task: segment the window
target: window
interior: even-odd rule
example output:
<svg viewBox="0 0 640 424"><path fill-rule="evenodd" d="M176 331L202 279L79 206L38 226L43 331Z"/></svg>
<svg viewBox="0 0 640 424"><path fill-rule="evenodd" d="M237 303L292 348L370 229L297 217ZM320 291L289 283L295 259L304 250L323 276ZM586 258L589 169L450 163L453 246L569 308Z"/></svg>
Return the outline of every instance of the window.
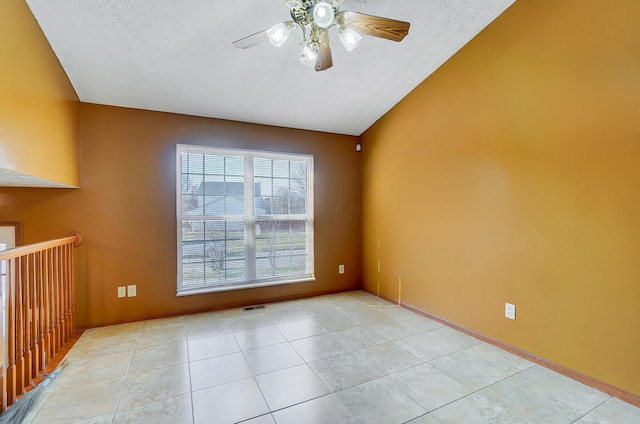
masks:
<svg viewBox="0 0 640 424"><path fill-rule="evenodd" d="M177 145L177 203L178 263L177 294L183 295L313 280L313 156Z"/></svg>

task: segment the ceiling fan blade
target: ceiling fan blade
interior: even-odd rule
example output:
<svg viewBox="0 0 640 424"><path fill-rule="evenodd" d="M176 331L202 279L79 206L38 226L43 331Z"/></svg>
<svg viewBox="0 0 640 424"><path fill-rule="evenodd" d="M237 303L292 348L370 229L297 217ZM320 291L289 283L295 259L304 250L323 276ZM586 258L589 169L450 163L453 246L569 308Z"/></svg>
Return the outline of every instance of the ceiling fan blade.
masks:
<svg viewBox="0 0 640 424"><path fill-rule="evenodd" d="M268 40L267 29L256 33L240 39L235 41L232 43L234 47L239 48L245 49L261 43Z"/></svg>
<svg viewBox="0 0 640 424"><path fill-rule="evenodd" d="M407 22L349 11L341 11L338 16L338 23L346 26L362 34L391 40L399 42L408 34L410 23Z"/></svg>
<svg viewBox="0 0 640 424"><path fill-rule="evenodd" d="M318 39L319 43L319 52L315 67L316 71L321 71L325 70L333 66L331 51L329 35L328 31L323 29L320 33Z"/></svg>

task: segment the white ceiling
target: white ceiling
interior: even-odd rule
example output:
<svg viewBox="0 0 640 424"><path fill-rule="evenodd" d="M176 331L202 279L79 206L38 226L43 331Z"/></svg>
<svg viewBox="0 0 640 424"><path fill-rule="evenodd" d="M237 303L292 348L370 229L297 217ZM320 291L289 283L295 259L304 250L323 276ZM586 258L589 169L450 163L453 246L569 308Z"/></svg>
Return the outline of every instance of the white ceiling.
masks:
<svg viewBox="0 0 640 424"><path fill-rule="evenodd" d="M301 32L295 30L282 48L276 48L267 42L245 50L233 48L231 42L291 18L288 8L277 0L26 0L82 102L161 111L352 135L360 135L516 0L345 0L340 8L411 22L408 37L399 43L365 36L355 52L347 53L339 41L334 27L330 31L334 67L320 73L299 63Z"/></svg>

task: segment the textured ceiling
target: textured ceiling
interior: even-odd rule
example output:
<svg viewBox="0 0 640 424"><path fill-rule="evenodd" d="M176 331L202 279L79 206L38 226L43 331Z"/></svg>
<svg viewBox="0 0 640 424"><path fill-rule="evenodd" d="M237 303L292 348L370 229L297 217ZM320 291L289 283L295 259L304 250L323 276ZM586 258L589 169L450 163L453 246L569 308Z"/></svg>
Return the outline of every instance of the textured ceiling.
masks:
<svg viewBox="0 0 640 424"><path fill-rule="evenodd" d="M411 22L410 34L400 43L365 36L355 52L347 53L339 42L335 28L330 29L334 67L320 73L299 63L301 31L294 31L283 47L277 48L267 42L245 50L234 48L231 43L235 40L290 19L288 8L277 0L55 0L26 0L80 98L84 102L162 111L353 135L360 135L516 0L345 0L340 8Z"/></svg>

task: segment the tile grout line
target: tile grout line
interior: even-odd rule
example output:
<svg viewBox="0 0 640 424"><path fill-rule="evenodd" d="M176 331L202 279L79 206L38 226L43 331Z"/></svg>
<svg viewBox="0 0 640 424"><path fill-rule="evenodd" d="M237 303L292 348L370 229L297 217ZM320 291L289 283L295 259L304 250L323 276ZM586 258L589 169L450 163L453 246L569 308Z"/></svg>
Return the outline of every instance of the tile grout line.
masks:
<svg viewBox="0 0 640 424"><path fill-rule="evenodd" d="M537 365L538 364L533 364L533 366L527 368L519 371L511 375L489 384L471 392L464 396L458 398L440 406L430 411L423 415L430 414L443 408L449 405L459 401L467 398L499 383L509 379L526 371ZM513 413L513 414L522 419L519 415ZM457 382L457 380L450 376L448 376ZM505 408L508 412L512 413L512 412ZM527 423L526 419L524 422ZM445 373L445 375L449 375Z"/></svg>
<svg viewBox="0 0 640 424"><path fill-rule="evenodd" d="M195 411L193 395L193 389L191 375L191 363L189 343L188 332L188 327L185 319L185 331L187 355L187 364L189 379L189 392L191 411L191 416L192 424L195 424Z"/></svg>
<svg viewBox="0 0 640 424"><path fill-rule="evenodd" d="M258 382L253 370L249 364L247 360L243 349L239 342L235 332L232 333L240 350L240 352L244 360L252 375L251 377L259 391L261 395L265 405L266 405L269 412L268 413L273 419L272 412L273 412L267 401L263 391ZM250 417L245 421L258 417ZM259 416L267 415L268 414L263 414ZM277 327L274 326L278 331Z"/></svg>
<svg viewBox="0 0 640 424"><path fill-rule="evenodd" d="M605 400L581 416L572 422L574 424L578 422L583 418L587 416L593 412L597 409L601 407L612 399L614 398L614 397L607 394L609 396L608 399Z"/></svg>
<svg viewBox="0 0 640 424"><path fill-rule="evenodd" d="M283 338L284 338L285 342L275 344L287 344L293 351L297 353L300 358L304 361L304 364L294 365L290 366L277 370L272 371L268 373L258 374L260 375L264 375L273 373L288 369L294 368L298 366L303 365L307 366L316 377L325 387L329 392L329 393L322 395L313 397L278 409L272 410L268 403L267 404L266 398L260 386L257 382L258 375L254 374L250 366L249 367L253 374L252 378L255 380L259 390L269 410L269 413L275 421L275 418L273 418L273 413L311 401L327 396L335 395L336 391L332 390L327 384L316 372L310 365L313 362L317 362L322 359L316 361L308 362L301 354L291 343L275 324L272 324L273 326ZM323 334L331 335L331 333L329 332L312 318L305 318L308 319L312 319L316 325L326 331ZM332 336L334 340L338 342L342 346L348 351L344 354L351 353L350 349L345 346L338 340L333 336ZM241 352L246 362L245 350L241 348ZM244 422L257 417L253 417L243 421ZM309 336L308 337L304 337L301 339L309 338L315 336ZM263 347L273 346L274 345L260 346ZM290 322L296 322L295 320ZM301 340L300 338L295 340ZM259 347L253 349L259 349ZM349 411L350 415L352 413ZM263 416L268 414L263 414ZM235 331L234 334L235 337Z"/></svg>
<svg viewBox="0 0 640 424"><path fill-rule="evenodd" d="M131 358L127 367L127 371L125 373L124 377L120 391L112 413L111 420L108 422L111 424L114 422L116 414L124 389L135 354L139 339L142 326L137 331L136 341L133 350L131 354Z"/></svg>

